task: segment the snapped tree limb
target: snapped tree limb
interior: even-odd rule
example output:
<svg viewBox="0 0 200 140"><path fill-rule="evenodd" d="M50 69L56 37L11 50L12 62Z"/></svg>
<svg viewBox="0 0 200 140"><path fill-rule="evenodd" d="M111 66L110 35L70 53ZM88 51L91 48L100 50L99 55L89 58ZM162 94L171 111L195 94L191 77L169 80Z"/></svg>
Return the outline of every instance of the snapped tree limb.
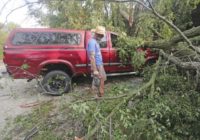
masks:
<svg viewBox="0 0 200 140"><path fill-rule="evenodd" d="M144 46L146 47L153 48L157 48L165 50L168 49L172 49L170 48L174 47L175 44L179 42L184 41L184 37L183 39L181 35L177 35L175 36L169 40L160 40L149 42L145 42ZM196 27L195 27L189 30L187 30L183 32L187 38L192 38L196 36L200 36L200 26ZM200 50L197 46L196 48L199 52Z"/></svg>
<svg viewBox="0 0 200 140"><path fill-rule="evenodd" d="M182 41L183 39L186 43L187 42L189 48L193 50L197 53L200 54L200 49L193 45L192 43L187 36L188 35L183 34L185 33L183 32L175 25L170 21L168 20L163 16L158 13L154 8L150 1L148 0L146 1L150 4L148 5L145 3L139 0L109 0L109 2L125 3L126 2L135 2L141 5L146 8L146 9L150 11L157 17L171 27L179 34L181 40L182 37ZM158 48L163 47L159 45L163 43L163 41L159 41L154 43L158 43L156 44L160 46ZM169 42L165 42L164 45L170 46L172 41L172 44L173 42L173 40L170 42L168 43ZM160 48L162 49L164 48Z"/></svg>
<svg viewBox="0 0 200 140"><path fill-rule="evenodd" d="M200 69L200 62L182 62L179 58L175 57L172 55L167 54L162 50L160 50L160 55L164 57L166 59L173 63L177 66L183 69L188 70L195 70Z"/></svg>
<svg viewBox="0 0 200 140"><path fill-rule="evenodd" d="M150 8L154 15L156 16L163 21L168 25L174 29L174 30L178 32L178 33L187 43L189 47L190 48L200 54L200 50L192 44L192 43L184 33L175 25L164 17L159 14L153 7L150 1L148 0L147 0L150 6Z"/></svg>

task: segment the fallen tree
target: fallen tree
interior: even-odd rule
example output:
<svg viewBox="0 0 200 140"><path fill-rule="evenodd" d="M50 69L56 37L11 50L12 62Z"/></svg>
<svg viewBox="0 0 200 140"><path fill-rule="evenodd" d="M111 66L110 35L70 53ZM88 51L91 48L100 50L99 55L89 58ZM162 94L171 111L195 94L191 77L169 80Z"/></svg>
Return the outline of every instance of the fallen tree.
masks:
<svg viewBox="0 0 200 140"><path fill-rule="evenodd" d="M167 40L161 39L163 40L158 40L150 42L145 42L144 46L150 48L156 48L165 50L169 50L173 48L173 46L174 48L176 44L182 41L185 41L183 37L181 35L177 35L173 37L169 40ZM196 41L200 41L200 31L200 26L196 27L195 27L191 29L184 31L183 33L186 37L190 39L191 37L191 39L195 37L199 37L197 40L196 38ZM195 47L197 48L196 49L200 50L200 48Z"/></svg>
<svg viewBox="0 0 200 140"><path fill-rule="evenodd" d="M148 4L148 5L145 3L141 1L135 0L129 0L125 1L121 0L114 1L116 2L135 2L141 5L147 9L149 11L157 18L162 21L170 27L176 31L177 35L174 36L169 39L161 39L153 41L146 41L143 43L143 47L148 48L155 48L162 51L159 52L162 54L159 54L168 60L169 60L180 68L186 70L194 70L199 71L200 67L200 49L199 45L200 39L200 26L196 27L193 28L182 32L178 27L166 18L157 12L154 8L152 4L149 0L147 0ZM127 53L130 53L130 50L126 48ZM127 43L127 46L131 44ZM183 43L180 45L178 44ZM154 31L153 31L151 32L156 32ZM158 33L159 32L155 33L158 34ZM159 36L161 36L160 33ZM129 56L127 55L126 55L124 56ZM131 45L130 48L132 47Z"/></svg>
<svg viewBox="0 0 200 140"><path fill-rule="evenodd" d="M198 69L199 71L200 67L200 62L195 62L193 61L189 62L185 62L181 61L178 57L174 57L173 55L166 54L162 49L160 52L160 55L164 57L164 58L178 66L180 68L187 70L194 70Z"/></svg>

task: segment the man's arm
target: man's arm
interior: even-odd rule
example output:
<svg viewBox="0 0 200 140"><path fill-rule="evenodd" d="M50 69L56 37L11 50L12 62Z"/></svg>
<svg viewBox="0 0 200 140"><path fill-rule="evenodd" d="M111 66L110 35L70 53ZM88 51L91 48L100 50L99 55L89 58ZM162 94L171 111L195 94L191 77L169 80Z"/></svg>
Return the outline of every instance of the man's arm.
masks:
<svg viewBox="0 0 200 140"><path fill-rule="evenodd" d="M88 45L89 58L90 60L91 65L91 69L94 75L98 75L97 66L96 68L95 54L95 48L96 42L93 40L91 40Z"/></svg>

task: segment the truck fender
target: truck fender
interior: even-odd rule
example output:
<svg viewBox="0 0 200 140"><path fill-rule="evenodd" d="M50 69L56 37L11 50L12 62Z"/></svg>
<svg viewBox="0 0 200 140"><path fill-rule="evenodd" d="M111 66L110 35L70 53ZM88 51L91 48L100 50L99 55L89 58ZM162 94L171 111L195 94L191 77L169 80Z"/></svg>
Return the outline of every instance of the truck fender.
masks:
<svg viewBox="0 0 200 140"><path fill-rule="evenodd" d="M75 68L74 67L69 61L56 59L50 59L52 60L47 60L42 62L42 63L39 64L38 69L40 72L41 70L45 65L52 64L58 64L60 63L65 64L69 69L70 67L71 72L74 73L75 73Z"/></svg>

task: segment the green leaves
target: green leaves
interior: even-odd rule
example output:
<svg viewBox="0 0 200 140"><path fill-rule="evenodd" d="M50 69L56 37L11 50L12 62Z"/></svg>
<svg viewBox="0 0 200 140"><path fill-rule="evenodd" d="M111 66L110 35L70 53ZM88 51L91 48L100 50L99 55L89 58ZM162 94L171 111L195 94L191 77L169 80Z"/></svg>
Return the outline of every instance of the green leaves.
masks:
<svg viewBox="0 0 200 140"><path fill-rule="evenodd" d="M137 50L133 53L132 57L131 61L132 59L132 64L134 67L134 68L138 69L139 68L143 65L144 65L146 60L145 57L145 52L143 51L137 51Z"/></svg>
<svg viewBox="0 0 200 140"><path fill-rule="evenodd" d="M88 114L89 109L90 109L88 105L85 103L80 104L82 105L74 104L71 106L70 107L79 114L86 115L87 112Z"/></svg>
<svg viewBox="0 0 200 140"><path fill-rule="evenodd" d="M116 46L117 47L120 59L121 60L123 64L130 64L130 63L136 68L138 68L142 66L145 62L145 52L141 50L138 49L139 46L143 46L141 45L145 42L142 39L138 38L134 38L126 36L120 36L117 41Z"/></svg>
<svg viewBox="0 0 200 140"><path fill-rule="evenodd" d="M29 65L25 63L26 64L22 64L21 67L21 69L26 70L30 68L30 66Z"/></svg>
<svg viewBox="0 0 200 140"><path fill-rule="evenodd" d="M110 131L112 135L113 139L119 140L124 139L130 140L134 137L134 140L169 140L167 139L185 140L189 138L194 139L199 139L200 137L199 128L200 130L200 109L199 111L200 103L200 94L193 90L192 83L179 74L175 67L160 67L158 75L156 78L155 87L155 93L149 96L150 89L145 89L141 92L145 95L140 98L135 100L131 99L128 102L123 99L117 99L110 101L105 101L91 102L75 105L75 110L79 112L79 118L83 119L84 124L88 131L85 133L90 133L96 125L96 124L100 124L100 127L96 133L99 139L108 139ZM127 94L131 93L134 89L129 86L133 83L126 83L124 86L121 82L109 88L107 95L111 96L118 95L126 93ZM105 121L105 119L108 115L116 106L124 101L124 104L115 112L115 114L111 117L111 125L110 121ZM151 66L148 71L154 70ZM110 125L112 126L112 131L110 129ZM86 110L87 113L82 113Z"/></svg>

